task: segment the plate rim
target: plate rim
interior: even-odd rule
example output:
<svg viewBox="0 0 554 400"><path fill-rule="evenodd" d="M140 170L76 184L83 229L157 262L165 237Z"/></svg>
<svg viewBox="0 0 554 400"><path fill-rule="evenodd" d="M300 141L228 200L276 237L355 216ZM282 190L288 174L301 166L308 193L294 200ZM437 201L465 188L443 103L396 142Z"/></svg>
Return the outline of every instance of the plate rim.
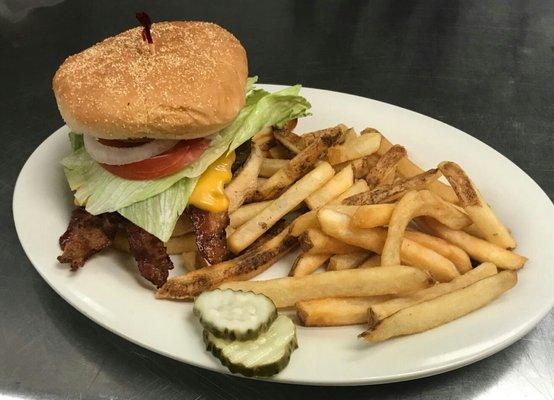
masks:
<svg viewBox="0 0 554 400"><path fill-rule="evenodd" d="M103 328L134 344L161 355L192 366L244 379L253 379L267 382L313 386L352 386L371 385L407 381L431 376L451 371L482 360L501 351L519 340L533 329L550 311L554 306L554 295L552 298L550 304L546 304L534 317L511 332L510 336L480 352L469 355L450 362L420 370L395 374L385 378L381 376L343 379L339 382L295 380L283 378L253 378L235 374L215 367L207 366L193 360L185 360L163 350L155 348L119 331L79 306L60 290L56 286L33 261L28 249L21 239L21 227L16 218L17 210L16 202L23 174L29 163L43 145L57 135L71 131L67 125L63 125L48 136L34 149L23 165L18 175L12 195L12 212L15 228L19 242L24 251L27 258L45 282L64 300L80 313ZM505 161L514 166L527 178L534 184L545 200L550 201L550 206L554 211L554 205L552 201L538 183L514 162L486 143L463 131L453 126L432 117L398 106L378 100L348 93L309 87L303 87L303 89L322 92L326 95L339 94L349 96L361 101L370 100L395 109L400 112L413 114L419 117L427 118L448 128L464 135L472 141L493 151ZM257 84L257 86L270 90L279 90L287 87L287 85L273 84Z"/></svg>

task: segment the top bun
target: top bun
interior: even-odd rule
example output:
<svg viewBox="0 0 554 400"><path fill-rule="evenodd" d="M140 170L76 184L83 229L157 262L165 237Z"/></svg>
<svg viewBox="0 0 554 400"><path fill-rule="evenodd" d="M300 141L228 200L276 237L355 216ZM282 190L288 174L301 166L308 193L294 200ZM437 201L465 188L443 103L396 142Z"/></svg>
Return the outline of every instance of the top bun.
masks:
<svg viewBox="0 0 554 400"><path fill-rule="evenodd" d="M154 23L151 28L153 45L142 40L142 28L138 27L109 38L76 55L68 57L56 73L53 80L53 88L60 112L67 125L75 132L106 139L156 138L163 139L190 139L209 135L230 124L244 105L246 82L248 73L246 53L239 41L229 32L215 24L203 22L177 21Z"/></svg>

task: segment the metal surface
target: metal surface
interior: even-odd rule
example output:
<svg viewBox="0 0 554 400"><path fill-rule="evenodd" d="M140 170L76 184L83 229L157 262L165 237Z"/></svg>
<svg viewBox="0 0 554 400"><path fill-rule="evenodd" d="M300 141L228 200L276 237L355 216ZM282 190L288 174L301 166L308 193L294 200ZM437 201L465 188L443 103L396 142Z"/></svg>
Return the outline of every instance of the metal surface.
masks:
<svg viewBox="0 0 554 400"><path fill-rule="evenodd" d="M145 2L117 1L0 0L0 131L2 135L0 163L0 398L235 399L263 398L434 399L459 398L554 399L554 316L552 312L528 336L496 355L456 371L411 382L370 387L320 388L273 384L224 376L181 364L130 344L94 324L69 306L46 285L28 262L16 238L11 213L11 194L19 170L36 145L62 124L50 88L51 76L65 57L136 23L133 15L136 10L147 10L155 20L196 19L216 21L234 32L248 49L251 73L260 75L262 81L287 84L299 82L307 86L336 90L378 99L426 114L466 131L505 154L534 178L553 199L554 195L553 143L554 117L554 3L545 1L375 1L275 2L218 0L204 3L184 1Z"/></svg>

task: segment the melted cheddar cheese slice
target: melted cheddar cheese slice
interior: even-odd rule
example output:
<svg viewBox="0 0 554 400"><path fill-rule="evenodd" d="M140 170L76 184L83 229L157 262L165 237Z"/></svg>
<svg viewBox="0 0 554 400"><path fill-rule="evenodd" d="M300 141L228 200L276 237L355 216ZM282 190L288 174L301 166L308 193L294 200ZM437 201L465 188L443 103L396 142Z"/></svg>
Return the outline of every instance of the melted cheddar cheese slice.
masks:
<svg viewBox="0 0 554 400"><path fill-rule="evenodd" d="M229 205L229 201L225 194L224 189L225 184L229 182L232 178L232 173L231 168L235 160L235 153L231 152L230 154L222 156L213 163L200 177L189 199L189 203L203 210L211 212L219 212L226 211Z"/></svg>

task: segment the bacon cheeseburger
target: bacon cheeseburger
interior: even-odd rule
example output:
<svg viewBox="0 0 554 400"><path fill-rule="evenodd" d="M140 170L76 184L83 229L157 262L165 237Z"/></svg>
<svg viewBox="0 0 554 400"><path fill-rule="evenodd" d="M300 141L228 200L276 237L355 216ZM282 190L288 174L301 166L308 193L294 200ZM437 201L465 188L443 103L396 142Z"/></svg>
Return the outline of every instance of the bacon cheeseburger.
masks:
<svg viewBox="0 0 554 400"><path fill-rule="evenodd" d="M77 207L73 212L67 230L59 240L63 254L57 259L77 270L92 255L126 238L129 250L137 262L141 275L160 288L173 265L167 253L165 244L172 236L183 235L190 227L196 236L196 247L206 263L218 263L227 256L225 229L228 223L228 202L223 189L240 163L235 160L235 149L250 149L249 140L260 130L306 115L310 105L299 93L300 85L273 93L251 88L256 79L249 78L246 53L239 41L228 31L212 23L180 21L150 24L142 14L143 29L138 27L109 38L76 55L67 58L53 78L53 89L61 115L73 132L69 134L73 152L61 161Z"/></svg>

